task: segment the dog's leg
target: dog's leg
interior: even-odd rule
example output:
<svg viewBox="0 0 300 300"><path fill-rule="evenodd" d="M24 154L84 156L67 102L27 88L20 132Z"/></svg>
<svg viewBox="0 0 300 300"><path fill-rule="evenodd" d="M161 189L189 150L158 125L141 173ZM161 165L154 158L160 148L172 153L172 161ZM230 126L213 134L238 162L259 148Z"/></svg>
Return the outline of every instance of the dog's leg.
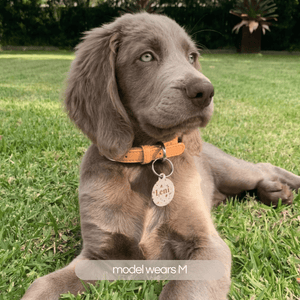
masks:
<svg viewBox="0 0 300 300"><path fill-rule="evenodd" d="M70 292L75 295L84 291L85 289L79 278L75 275L75 267L78 262L85 259L81 254L77 258L72 261L69 265L64 268L37 279L33 283L29 288L24 295L21 300L58 300L61 294Z"/></svg>
<svg viewBox="0 0 300 300"><path fill-rule="evenodd" d="M298 190L300 187L300 176L295 175L285 170L267 163L261 163L255 164L244 161L231 156L225 153L216 147L207 143L203 143L203 147L200 158L196 161L200 173L201 171L201 165L204 163L209 165L210 175L213 178L215 190L215 198L220 202L229 196L233 196L238 195L245 191L252 190L256 190L261 201L266 204L277 204L280 197L284 204L291 204L293 199L293 195L291 190Z"/></svg>
<svg viewBox="0 0 300 300"><path fill-rule="evenodd" d="M231 256L229 248L223 240L218 235L214 236L210 236L208 245L204 248L195 251L191 259L196 260L218 260L225 266L225 274L221 279L217 280L182 281L171 281L164 287L159 299L162 300L187 300L185 299L194 300L225 300L230 288L230 274Z"/></svg>
<svg viewBox="0 0 300 300"><path fill-rule="evenodd" d="M160 300L222 300L226 298L230 288L231 253L229 248L216 231L212 221L206 199L207 195L202 190L200 185L205 179L199 175L194 165L191 160L187 160L181 165L177 164L177 170L172 179L176 188L176 195L170 205L170 213L165 224L158 226L157 234L159 238L157 241L161 241L161 245L157 245L162 249L160 259L191 260L205 260L209 261L216 260L222 263L225 271L221 278L217 280L179 281L170 281L164 288L160 296ZM183 173L188 163L189 165L189 173L184 176L177 176Z"/></svg>

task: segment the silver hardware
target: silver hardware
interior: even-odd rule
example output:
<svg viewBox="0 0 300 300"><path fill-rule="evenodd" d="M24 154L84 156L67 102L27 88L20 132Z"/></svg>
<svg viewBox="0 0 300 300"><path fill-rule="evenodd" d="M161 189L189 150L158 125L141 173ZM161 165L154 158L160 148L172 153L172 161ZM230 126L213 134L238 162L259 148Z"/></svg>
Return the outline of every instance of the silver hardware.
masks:
<svg viewBox="0 0 300 300"><path fill-rule="evenodd" d="M171 171L170 174L166 175L164 173L158 174L155 170L154 166L156 161L161 160L163 159L161 158L159 158L155 160L152 163L152 169L155 175L157 175L159 178L168 177L172 175L174 170L174 166L172 162L167 158L163 158L166 159L163 161L167 161L170 165L171 167Z"/></svg>
<svg viewBox="0 0 300 300"><path fill-rule="evenodd" d="M159 177L158 180L154 186L152 190L152 199L155 204L160 207L168 205L172 200L174 196L175 190L174 185L171 180L170 180L166 178L172 175L174 170L174 166L172 162L167 158L165 146L162 142L157 143L160 145L163 151L163 157L157 159L152 162L152 169L153 173ZM166 175L164 173L158 174L155 170L155 162L159 160L163 161L161 162L166 162L166 161L170 164L171 168L171 170L170 174Z"/></svg>
<svg viewBox="0 0 300 300"><path fill-rule="evenodd" d="M160 159L164 162L167 158L166 149L164 143L162 142L157 142L158 145L160 145L163 151L163 157Z"/></svg>

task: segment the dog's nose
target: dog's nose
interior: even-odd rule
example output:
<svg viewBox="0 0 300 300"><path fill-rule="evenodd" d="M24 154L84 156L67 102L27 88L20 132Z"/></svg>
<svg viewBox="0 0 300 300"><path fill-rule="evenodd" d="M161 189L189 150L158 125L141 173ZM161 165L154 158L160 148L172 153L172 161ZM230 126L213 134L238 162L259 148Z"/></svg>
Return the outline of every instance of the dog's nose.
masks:
<svg viewBox="0 0 300 300"><path fill-rule="evenodd" d="M212 84L208 80L200 78L195 78L195 77L188 80L185 87L187 96L192 100L193 104L197 106L204 107L208 106L211 102L212 98L214 95L214 88Z"/></svg>

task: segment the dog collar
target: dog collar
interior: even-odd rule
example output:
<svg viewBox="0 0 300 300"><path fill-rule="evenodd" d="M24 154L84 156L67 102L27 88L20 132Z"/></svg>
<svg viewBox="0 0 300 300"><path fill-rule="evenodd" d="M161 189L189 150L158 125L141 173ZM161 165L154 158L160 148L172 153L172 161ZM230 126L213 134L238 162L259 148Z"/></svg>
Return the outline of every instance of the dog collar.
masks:
<svg viewBox="0 0 300 300"><path fill-rule="evenodd" d="M185 146L183 143L178 141L178 136L176 138L168 142L160 143L163 145L143 145L139 147L134 147L129 150L124 156L120 158L115 160L111 159L109 160L125 163L136 163L147 164L157 159L168 157L172 157L180 155L184 152Z"/></svg>

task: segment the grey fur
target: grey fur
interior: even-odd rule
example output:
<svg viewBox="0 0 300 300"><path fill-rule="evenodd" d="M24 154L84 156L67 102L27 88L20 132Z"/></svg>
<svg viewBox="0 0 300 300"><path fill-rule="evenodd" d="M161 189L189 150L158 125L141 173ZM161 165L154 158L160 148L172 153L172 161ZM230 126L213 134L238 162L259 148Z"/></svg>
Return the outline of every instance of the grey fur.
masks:
<svg viewBox="0 0 300 300"><path fill-rule="evenodd" d="M280 197L284 203L292 203L291 189L300 189L300 177L269 164L253 164L231 157L215 147L201 141L198 128L206 126L213 112L213 88L210 82L200 71L195 44L180 26L165 16L142 14L124 15L112 23L88 32L83 42L78 45L75 58L70 71L65 103L69 116L75 123L94 143L87 151L82 162L79 194L83 247L81 254L67 267L36 280L24 295L23 300L56 300L62 292L81 293L84 289L74 272L75 263L81 259L196 259L219 260L224 264L226 271L224 277L216 281L172 281L165 286L160 296L160 300L226 299L230 286L231 253L228 247L216 231L210 215L211 207L220 203L230 196L238 195L244 191L256 189L263 203L276 204ZM172 159L175 170L171 178L175 186L175 197L168 206L161 208L154 205L151 199L151 189L158 178L152 173L151 165L125 164L110 161L124 155L131 147L170 140L178 135L186 145L185 153ZM152 53L154 60L147 62L140 59L144 53ZM167 172L166 166L162 164L160 171Z"/></svg>

